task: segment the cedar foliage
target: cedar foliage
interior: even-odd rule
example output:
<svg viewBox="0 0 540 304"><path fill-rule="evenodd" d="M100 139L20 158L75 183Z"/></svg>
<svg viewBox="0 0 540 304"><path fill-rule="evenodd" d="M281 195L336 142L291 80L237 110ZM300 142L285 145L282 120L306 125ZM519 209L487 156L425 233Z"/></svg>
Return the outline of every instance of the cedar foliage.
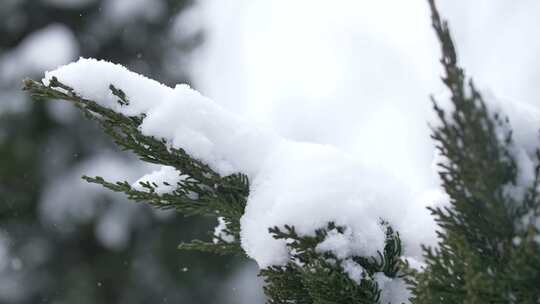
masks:
<svg viewBox="0 0 540 304"><path fill-rule="evenodd" d="M540 180L540 151L536 154L535 179L521 197L512 196L508 189L515 186L519 167L511 151L513 143L508 120L489 111L480 93L458 65L456 51L446 22L442 21L433 0L428 0L432 14L433 27L441 45L442 54L441 63L444 69L443 81L450 91L453 110L446 112L433 100L441 125L433 128L432 136L445 162L439 164L442 186L450 198L450 206L430 209L441 229L438 233L439 243L437 248L424 247L425 267L420 270L411 270L401 258L402 248L399 234L381 219L381 224L386 230L386 241L376 257L353 256L349 261L365 269L359 282L350 278L344 267L346 261L316 248L330 232L343 234L347 228L330 223L311 236L299 235L293 226L269 227L269 232L277 239L286 240L291 259L285 266L272 266L260 271L266 282L265 291L269 303L381 303L381 291L375 276L380 273L391 278L404 277L410 285L411 303L537 303L540 299L540 267L539 232L536 223L540 214L540 202L538 191ZM119 146L138 155L143 161L175 167L185 177L170 194L159 194L155 191L157 184L143 183L144 190L136 190L126 182L109 182L100 177L83 177L88 181L125 194L134 201L145 202L159 208L172 208L187 216L201 216L222 217L226 224L225 233L233 237L233 242L217 237L212 241L197 240L178 246L183 249L225 253L243 254L239 241L240 221L249 193L249 182L246 175L239 173L228 176L220 176L205 164L191 157L182 149L171 148L166 140L142 135L138 128L145 116L125 116L77 95L76 91L53 79L49 86L29 80L25 81L25 88L35 96L70 101L89 118L97 121ZM110 86L111 92L117 96L119 104L126 105L130 102L121 89Z"/></svg>
<svg viewBox="0 0 540 304"><path fill-rule="evenodd" d="M47 86L31 80L25 80L25 88L38 98L58 99L72 102L88 118L97 122L116 144L125 150L134 152L141 160L151 163L171 166L177 169L184 178L176 185L176 189L169 193L160 194L155 190L159 185L148 182L141 183L143 190L133 188L127 181L109 182L100 177L82 177L89 182L99 184L113 191L124 193L130 199L137 202L144 202L161 209L173 209L186 216L207 216L216 218L221 217L226 224L225 234L233 237L233 241L229 242L216 235L212 241L195 240L179 245L179 249L192 250L222 254L244 254L240 246L240 218L243 214L249 192L248 176L240 173L222 177L205 164L189 156L184 150L171 147L166 140L143 135L138 128L145 116L126 116L79 96L74 89L63 84L54 77ZM315 237L298 235L293 226L272 227L268 230L275 238L287 240L292 259L286 266L274 266L261 270L260 275L264 277L267 284L265 291L269 299L269 303L288 303L292 300L298 303L379 303L381 291L374 277L378 273L383 273L389 277L395 277L399 275L401 243L398 233L394 232L388 223L381 221L381 225L386 229L386 241L376 257L353 256L350 261L366 270L359 283L351 279L342 265L344 261L330 252L321 252L316 249L331 230L343 234L346 228L331 223L317 231ZM121 105L129 104L129 100L122 90L111 85L109 89L118 98L117 102Z"/></svg>
<svg viewBox="0 0 540 304"><path fill-rule="evenodd" d="M535 178L520 197L513 196L511 189L517 186L518 169L516 160L511 151L513 142L508 119L502 117L500 113L492 113L487 107L482 96L471 80L467 81L463 69L459 67L455 48L446 22L442 21L433 0L429 0L434 30L441 44L442 54L441 62L445 73L442 80L450 91L453 110L448 114L434 102L434 108L442 125L434 128L432 136L440 153L446 160L439 164L442 185L451 200L448 207L430 209L440 227L438 248L424 248L426 267L412 279L413 303L538 303L540 299L540 262L539 233L537 223L540 213L540 201L538 193L540 166L540 151L536 151Z"/></svg>
<svg viewBox="0 0 540 304"><path fill-rule="evenodd" d="M378 252L378 257L352 256L348 262L358 264L364 271L359 282L351 279L344 266L346 260L339 258L332 252L317 250L317 245L324 241L330 231L343 234L346 228L330 223L325 227L316 231L315 236L299 236L293 226L285 226L284 231L276 226L268 231L273 234L274 238L286 240L291 254L291 260L284 266L273 266L261 271L267 284L264 288L266 294L269 298L268 303L274 304L283 303L360 303L364 304L380 303L381 291L374 275L381 273L390 278L400 277L400 257L402 248L399 236L386 222L380 224L386 228L386 237L384 249Z"/></svg>

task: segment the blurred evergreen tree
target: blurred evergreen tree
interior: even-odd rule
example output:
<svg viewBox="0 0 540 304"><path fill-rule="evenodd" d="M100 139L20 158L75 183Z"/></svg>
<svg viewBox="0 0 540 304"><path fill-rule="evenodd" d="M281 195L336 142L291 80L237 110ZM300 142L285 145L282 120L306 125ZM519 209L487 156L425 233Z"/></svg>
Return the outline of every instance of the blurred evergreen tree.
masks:
<svg viewBox="0 0 540 304"><path fill-rule="evenodd" d="M104 151L116 153L112 144L95 126L84 121L59 119L51 105L39 102L27 102L28 96L18 94L21 75L11 76L1 62L20 55L20 46L39 31L52 25L70 30L80 56L104 59L119 63L171 85L187 81L187 75L183 72L181 63L202 40L200 31L175 26L179 14L189 8L191 1L177 0L144 1L90 0L4 0L0 12L0 234L9 252L8 263L0 264L0 303L177 303L182 301L196 303L212 303L217 296L207 289L215 290L231 268L231 258L202 255L195 256L179 253L175 246L183 237L204 234L214 222L185 219L170 215L164 218L145 206L137 206L129 215L136 224L128 226L128 241L126 245L113 248L104 244L96 235L100 218L118 205L127 204L118 197L99 195L90 199L99 202L97 212L91 219L77 222L66 230L62 225L56 226L43 219L39 204L56 177L69 175L70 171ZM53 48L32 51L38 63L56 55ZM29 77L36 77L37 67L24 69L24 63L18 67ZM73 193L73 201L77 200L77 193ZM58 161L58 153L65 157ZM67 58L65 63L75 58Z"/></svg>

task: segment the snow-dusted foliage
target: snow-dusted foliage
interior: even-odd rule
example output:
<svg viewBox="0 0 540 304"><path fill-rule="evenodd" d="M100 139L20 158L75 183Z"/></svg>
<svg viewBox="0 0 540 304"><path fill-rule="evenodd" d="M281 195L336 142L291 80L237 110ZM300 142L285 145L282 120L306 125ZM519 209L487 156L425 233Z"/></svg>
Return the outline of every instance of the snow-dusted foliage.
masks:
<svg viewBox="0 0 540 304"><path fill-rule="evenodd" d="M428 188L414 192L400 177L362 159L354 157L332 146L291 140L283 137L273 131L259 126L227 110L183 83L171 88L132 72L121 66L104 61L82 58L78 61L47 73L42 83L49 85L54 76L63 84L75 89L77 95L97 102L102 106L128 116L144 117L138 129L144 135L166 140L170 148L182 149L192 157L209 165L211 169L223 176L239 172L248 175L251 184L245 212L240 221L241 246L248 255L257 261L261 268L288 264L292 256L286 239L275 239L267 229L292 225L300 236L315 235L317 230L331 222L346 230L334 233L331 229L317 248L321 252L329 251L343 261L344 270L355 281L359 281L365 270L348 260L351 256L376 256L385 245L387 237L382 220L386 221L399 231L405 247L404 255L413 266L422 264L420 244L435 244L435 225L425 206L435 203L444 204L448 199L439 188ZM496 112L501 108L513 120L520 121L515 125L516 133L514 149L521 175L515 188L529 184L534 175L528 171L534 152L531 131L540 128L540 115L538 111L516 104L499 103L491 97ZM172 168L163 166L160 170L144 176L135 183L135 189L145 182L156 184L156 193L166 193L174 190L173 185L182 182L181 173ZM375 279L381 289L383 301L406 301L409 295L401 279L387 277L382 272L375 275ZM215 235L225 239L222 234L225 224L221 217ZM120 90L127 97L120 103L116 90ZM521 189L508 189L519 194Z"/></svg>
<svg viewBox="0 0 540 304"><path fill-rule="evenodd" d="M126 115L138 115L144 113L145 117L140 127L143 134L166 139L172 146L186 150L190 155L210 165L212 169L225 176L238 171L249 175L252 185L246 211L241 221L242 229L242 245L246 252L258 262L261 267L283 264L289 260L285 244L272 238L267 229L274 226L294 225L300 234L310 234L330 221L351 228L346 243L332 248L340 256L350 254L373 255L383 246L385 235L379 223L381 219L389 220L398 230L403 231L408 246L419 246L420 242L433 237L433 229L425 229L426 225L433 225L427 213L408 188L400 183L396 177L330 146L289 140L279 136L271 130L263 129L232 113L185 85L178 85L173 89L133 73L118 65L91 59L80 59L79 61L47 73L43 81L47 85L53 76L68 86L75 88L78 94ZM109 89L110 84L124 91L129 100L129 105L121 105ZM425 223L412 230L404 222L413 217L417 223Z"/></svg>

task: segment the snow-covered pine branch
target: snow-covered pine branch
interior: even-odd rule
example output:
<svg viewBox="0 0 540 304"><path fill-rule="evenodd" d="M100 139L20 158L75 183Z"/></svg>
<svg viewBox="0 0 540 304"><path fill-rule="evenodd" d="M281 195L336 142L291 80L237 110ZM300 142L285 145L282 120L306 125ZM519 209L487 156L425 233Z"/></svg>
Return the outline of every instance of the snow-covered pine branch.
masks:
<svg viewBox="0 0 540 304"><path fill-rule="evenodd" d="M286 265L294 259L295 253L284 234L278 234L280 228L289 227L293 229L297 238L314 236L331 223L343 229L326 231L325 238L311 245L318 252L327 252L344 262L343 270L354 281L360 282L364 277L373 279L386 266L385 262L396 258L384 255L386 245L395 243L395 238L387 236L387 222L398 231L404 231L408 246L419 246L421 239L434 232L419 228L415 231L406 226L407 214L417 211L407 207L419 205L414 203L415 197L395 177L362 163L349 155L330 146L288 140L237 116L185 85L170 88L109 62L82 58L76 62L47 73L41 83L27 81L27 89L38 95L72 101L90 117L98 120L119 145L138 154L142 160L163 165L161 170L145 176L133 184L126 182L110 183L98 177L86 179L103 185L115 191L125 192L132 200L145 201L162 208L174 208L185 214L213 215L226 224L216 231L216 245L239 244L247 255L255 259L261 268ZM406 291L400 279L391 277L384 280L379 279L379 285L391 285L402 298ZM353 260L362 256L368 261L363 266ZM196 242L183 248L200 247L204 243ZM381 265L367 270L372 260ZM398 250L389 254L401 254L401 243Z"/></svg>
<svg viewBox="0 0 540 304"><path fill-rule="evenodd" d="M121 66L93 59L83 59L47 73L41 82L25 81L25 88L38 96L71 101L89 117L99 122L120 147L134 152L144 161L162 165L161 169L132 182L108 182L99 177L85 177L88 181L100 184L112 190L125 193L133 200L146 202L160 208L174 208L182 214L212 216L218 220L211 242L195 241L179 247L221 253L244 253L258 263L267 284L265 288L270 303L403 303L453 303L506 302L537 303L540 293L540 256L539 251L540 201L538 191L540 172L536 133L540 120L538 111L492 101L488 104L472 83L467 86L465 74L457 62L457 55L448 29L430 0L434 28L442 47L443 81L450 91L449 106L435 105L439 122L433 126L433 137L438 145L441 183L448 196L435 189L426 189L426 193L413 193L397 177L330 146L289 140L229 111L183 84L171 88L132 72ZM443 207L430 209L440 227L436 232L432 219L424 208L426 198L443 201L450 199ZM504 111L514 124L515 132L511 134L508 121L501 118ZM436 234L439 238L439 246L421 248L421 244L433 244ZM412 295L407 289L406 281L412 288Z"/></svg>

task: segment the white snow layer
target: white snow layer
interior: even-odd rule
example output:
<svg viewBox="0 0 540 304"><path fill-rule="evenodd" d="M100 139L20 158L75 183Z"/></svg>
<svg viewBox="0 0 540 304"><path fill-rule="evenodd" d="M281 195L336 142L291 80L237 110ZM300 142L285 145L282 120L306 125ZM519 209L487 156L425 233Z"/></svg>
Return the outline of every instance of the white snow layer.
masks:
<svg viewBox="0 0 540 304"><path fill-rule="evenodd" d="M375 279L378 285L381 290L381 296L380 303L402 303L406 301L410 296L410 292L407 288L407 284L402 279L398 278L388 278L382 273L375 274Z"/></svg>
<svg viewBox="0 0 540 304"><path fill-rule="evenodd" d="M227 228L226 223L223 217L218 217L217 220L218 220L218 224L215 228L214 230L214 234L215 238L213 240L214 243L218 243L220 237L222 241L224 241L228 243L233 243L235 239L233 235L228 234L225 230Z"/></svg>
<svg viewBox="0 0 540 304"><path fill-rule="evenodd" d="M240 172L248 174L252 187L245 213L241 220L241 242L245 251L263 267L287 263L289 255L284 241L274 240L267 229L274 226L294 225L300 234L309 234L331 222L348 227L346 241L332 248L339 256L362 255L375 255L383 246L385 235L379 221L384 218L403 234L405 244L413 250L408 251L416 258L420 257L419 243L430 243L434 236L434 224L424 207L425 203L417 201L410 191L393 176L378 168L371 167L331 146L289 140L276 135L273 131L260 128L230 112L183 84L172 89L140 75L130 72L126 68L108 62L81 58L78 62L69 64L51 72L47 72L43 82L47 85L53 75L65 84L76 89L77 93L127 115L147 114L140 128L143 134L167 139L173 146L183 148L192 156L205 162L222 175ZM109 83L123 90L130 100L129 106L121 106L109 89ZM163 170L141 178L159 183L165 178L170 179L171 172ZM414 219L415 225L407 225L410 219Z"/></svg>
<svg viewBox="0 0 540 304"><path fill-rule="evenodd" d="M401 234L406 254L416 265L422 260L420 244L434 245L436 224L425 207L429 204L441 204L448 200L439 188L412 191L400 177L386 172L379 166L363 162L332 146L290 140L277 135L274 131L262 128L226 110L219 105L183 84L177 85L174 89L129 71L124 67L104 61L82 58L78 61L46 73L43 83L48 84L53 75L81 95L126 115L147 114L139 130L144 134L164 138L173 146L183 148L192 156L203 161L223 176L239 171L249 175L251 190L244 216L241 220L241 244L246 253L257 261L260 267L283 264L290 260L285 241L273 239L267 229L274 226L294 225L300 234L310 234L330 221L348 227L344 235L330 234L328 239L319 246L319 250L332 250L340 257L346 258L352 255L375 255L383 246L385 235L379 220L385 219ZM526 120L519 120L524 109L517 107L509 113L512 122L517 120L516 143L530 142L529 133L521 131L524 123L529 130L538 130L540 115L536 112L528 115ZM124 91L130 100L129 106L121 106L109 89L110 84ZM402 283L390 282L390 286L400 290Z"/></svg>
<svg viewBox="0 0 540 304"><path fill-rule="evenodd" d="M174 167L168 166L160 166L160 169L149 174L145 175L136 181L132 186L135 189L141 191L147 191L148 189L143 187L141 183L145 182L149 182L154 184L155 190L157 194L169 193L173 191L178 187L178 183L181 183L183 179L180 172L177 171Z"/></svg>

